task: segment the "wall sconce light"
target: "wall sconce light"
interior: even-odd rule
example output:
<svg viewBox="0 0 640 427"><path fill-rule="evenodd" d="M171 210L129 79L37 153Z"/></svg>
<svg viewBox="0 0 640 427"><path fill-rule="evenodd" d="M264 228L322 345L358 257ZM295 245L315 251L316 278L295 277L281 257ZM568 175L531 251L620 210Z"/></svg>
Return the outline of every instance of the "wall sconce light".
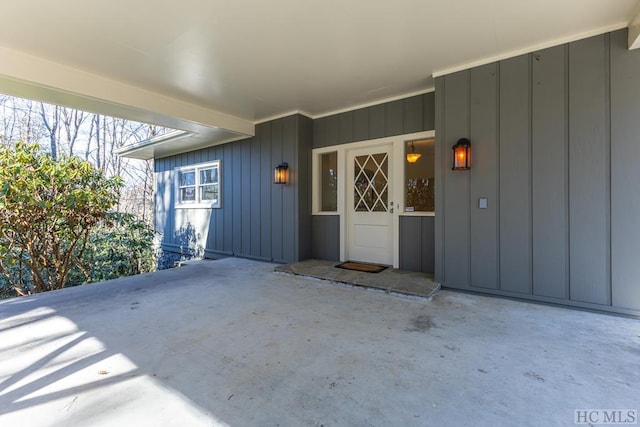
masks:
<svg viewBox="0 0 640 427"><path fill-rule="evenodd" d="M274 183L277 184L286 184L288 181L288 163L284 162L279 165L275 167L274 174Z"/></svg>
<svg viewBox="0 0 640 427"><path fill-rule="evenodd" d="M409 163L414 163L423 155L415 152L415 147L414 142L411 142L411 152L406 154L406 158Z"/></svg>
<svg viewBox="0 0 640 427"><path fill-rule="evenodd" d="M452 170L469 170L471 165L470 160L471 155L470 146L470 141L466 138L460 138L457 142L452 148L453 152L453 165Z"/></svg>

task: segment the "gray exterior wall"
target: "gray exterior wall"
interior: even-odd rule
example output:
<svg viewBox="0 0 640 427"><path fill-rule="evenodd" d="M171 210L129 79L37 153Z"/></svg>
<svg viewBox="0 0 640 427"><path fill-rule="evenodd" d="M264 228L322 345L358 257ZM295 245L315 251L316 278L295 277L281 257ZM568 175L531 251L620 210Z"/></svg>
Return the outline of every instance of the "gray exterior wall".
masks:
<svg viewBox="0 0 640 427"><path fill-rule="evenodd" d="M326 260L339 260L340 256L340 219L339 215L314 215L312 219L312 258Z"/></svg>
<svg viewBox="0 0 640 427"><path fill-rule="evenodd" d="M403 134L425 131L434 129L435 115L435 94L431 92L398 100L333 115L314 120L313 127L313 149ZM400 255L402 268L409 270L433 273L434 254L433 247L433 235L425 234L422 239L415 237L421 234L401 233L399 237L401 250ZM313 244L312 253L314 258L333 260L339 260L340 233L338 216L315 215L313 219ZM408 220L404 229L415 229L415 221ZM417 253L421 254L419 263L414 259ZM426 223L433 222L433 218L426 218ZM409 257L406 262L404 256ZM404 222L403 216L400 224Z"/></svg>
<svg viewBox="0 0 640 427"><path fill-rule="evenodd" d="M292 262L309 258L338 260L340 255L339 216L311 215L311 148L326 146L434 129L434 92L403 99L330 116L313 121L307 117L296 115L257 125L255 137L240 141L159 159L155 162L156 180L155 210L156 229L163 233L162 246L165 251L204 253L205 257L240 256L275 262ZM175 209L174 168L210 161L222 159L222 209ZM433 238L417 239L415 234L400 236L401 246L413 250L403 252L410 257L415 256L416 250L426 258L419 266L413 261L404 263L406 269L433 272ZM290 184L283 186L273 184L273 168L282 161L288 161L290 169Z"/></svg>
<svg viewBox="0 0 640 427"><path fill-rule="evenodd" d="M176 252L194 250L212 258L232 255L278 262L292 262L309 258L311 254L311 158L312 120L299 114L256 125L256 134L253 138L155 160L156 183L155 210L156 230L163 232L162 245L163 249ZM210 161L221 159L222 179L222 207L218 209L175 209L174 168ZM284 161L288 162L290 178L287 185L272 184L274 167Z"/></svg>
<svg viewBox="0 0 640 427"><path fill-rule="evenodd" d="M431 274L434 274L435 250L434 227L434 217L428 216L400 216L400 251L399 255L400 259L400 263L399 268L404 270L415 271Z"/></svg>
<svg viewBox="0 0 640 427"><path fill-rule="evenodd" d="M628 51L626 30L621 30L436 78L436 258L435 267L436 279L447 287L634 314L640 312L640 281L634 268L640 248L640 195L638 191L640 148L640 51ZM451 170L451 147L460 137L468 137L472 144L472 170L463 172ZM488 197L488 209L478 209L479 197Z"/></svg>
<svg viewBox="0 0 640 427"><path fill-rule="evenodd" d="M373 139L434 129L435 94L431 92L398 100L324 117L314 120L313 141L313 148L317 148Z"/></svg>

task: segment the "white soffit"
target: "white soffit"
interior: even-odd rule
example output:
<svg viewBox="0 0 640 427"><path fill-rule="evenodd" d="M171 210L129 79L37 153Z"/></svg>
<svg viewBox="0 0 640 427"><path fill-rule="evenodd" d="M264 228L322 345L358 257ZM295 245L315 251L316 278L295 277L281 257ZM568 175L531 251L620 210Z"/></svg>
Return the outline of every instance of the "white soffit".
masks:
<svg viewBox="0 0 640 427"><path fill-rule="evenodd" d="M369 105L404 94L423 93L433 87L432 74L447 72L626 26L637 21L639 0L363 0L308 2L297 0L184 0L180 2L134 1L21 0L5 2L0 30L0 92L29 97L194 132L217 134L224 140L254 133L254 124L295 110L316 117L362 105ZM638 45L638 35L631 44Z"/></svg>
<svg viewBox="0 0 640 427"><path fill-rule="evenodd" d="M253 122L193 104L88 72L12 50L0 46L0 87L3 93L76 108L84 110L148 123L152 123L197 134L223 134L227 140L233 135L237 137L253 137L255 128Z"/></svg>

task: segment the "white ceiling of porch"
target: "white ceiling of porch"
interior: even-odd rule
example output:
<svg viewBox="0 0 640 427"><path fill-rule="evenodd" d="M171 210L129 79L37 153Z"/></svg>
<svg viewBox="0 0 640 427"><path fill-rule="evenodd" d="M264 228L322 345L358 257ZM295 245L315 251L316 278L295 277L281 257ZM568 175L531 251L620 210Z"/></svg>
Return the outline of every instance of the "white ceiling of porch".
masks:
<svg viewBox="0 0 640 427"><path fill-rule="evenodd" d="M432 74L452 70L626 26L637 13L638 0L233 0L111 0L107 1L47 0L3 0L0 30L0 92L20 95L21 87L35 86L38 90L25 90L30 97L57 98L82 108L110 110L111 114L131 116L131 109L142 112L146 121L174 120L173 126L198 132L194 125L217 126L237 134L251 134L247 125L294 111L316 116L430 89L433 85Z"/></svg>

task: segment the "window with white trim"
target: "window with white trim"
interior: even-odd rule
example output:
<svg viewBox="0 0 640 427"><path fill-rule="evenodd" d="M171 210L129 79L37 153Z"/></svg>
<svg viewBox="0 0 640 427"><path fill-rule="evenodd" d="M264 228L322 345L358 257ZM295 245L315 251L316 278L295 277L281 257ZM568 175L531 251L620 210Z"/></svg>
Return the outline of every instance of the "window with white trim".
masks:
<svg viewBox="0 0 640 427"><path fill-rule="evenodd" d="M320 211L327 212L337 212L337 195L338 185L337 162L338 155L336 150L331 152L320 154L320 185L319 189L320 193Z"/></svg>
<svg viewBox="0 0 640 427"><path fill-rule="evenodd" d="M176 168L176 178L177 200L176 207L188 207L221 208L221 182L220 159L212 162Z"/></svg>
<svg viewBox="0 0 640 427"><path fill-rule="evenodd" d="M423 138L425 139L409 140L404 142L405 156L406 157L405 168L404 190L405 194L405 212L434 212L434 187L435 165L435 138Z"/></svg>

